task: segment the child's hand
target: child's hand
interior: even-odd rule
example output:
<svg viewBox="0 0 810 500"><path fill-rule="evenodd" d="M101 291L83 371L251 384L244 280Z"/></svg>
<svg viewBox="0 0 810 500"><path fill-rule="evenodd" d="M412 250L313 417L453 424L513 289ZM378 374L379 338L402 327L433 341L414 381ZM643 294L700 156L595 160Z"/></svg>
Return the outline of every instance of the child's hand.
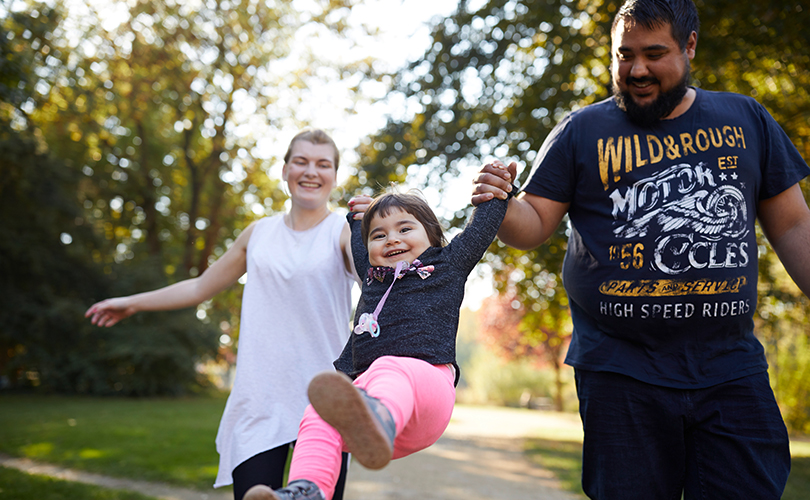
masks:
<svg viewBox="0 0 810 500"><path fill-rule="evenodd" d="M353 220L358 220L362 219L365 211L366 211L373 200L374 199L370 197L365 195L361 195L353 197L349 200L348 205L349 210L354 213Z"/></svg>

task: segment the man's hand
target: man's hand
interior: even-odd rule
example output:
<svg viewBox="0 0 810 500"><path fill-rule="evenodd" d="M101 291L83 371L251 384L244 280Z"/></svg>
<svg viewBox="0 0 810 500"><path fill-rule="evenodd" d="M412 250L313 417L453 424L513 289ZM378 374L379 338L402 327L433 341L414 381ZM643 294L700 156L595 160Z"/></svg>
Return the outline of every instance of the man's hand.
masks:
<svg viewBox="0 0 810 500"><path fill-rule="evenodd" d="M474 186L471 199L472 204L476 206L481 203L495 198L506 199L513 188L513 183L517 174L517 164L513 161L507 168L501 161L497 160L483 166L474 180L472 185Z"/></svg>

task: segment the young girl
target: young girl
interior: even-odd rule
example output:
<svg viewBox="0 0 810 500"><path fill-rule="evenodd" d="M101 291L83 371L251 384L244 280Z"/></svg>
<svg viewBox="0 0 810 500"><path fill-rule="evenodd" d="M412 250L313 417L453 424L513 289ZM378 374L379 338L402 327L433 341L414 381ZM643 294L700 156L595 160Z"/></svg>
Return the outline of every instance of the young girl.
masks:
<svg viewBox="0 0 810 500"><path fill-rule="evenodd" d="M393 458L403 457L432 445L443 433L451 417L459 371L455 358L456 333L466 279L493 240L506 211L507 201L497 199L479 205L465 229L446 246L439 221L423 199L416 195L388 193L376 198L359 222L349 213L352 236L352 252L357 271L364 280L361 297L356 310L354 333L334 365L341 372L324 372L314 378L307 389L311 404L305 411L291 465L288 487L275 491L263 486L253 487L244 498L252 500L331 499L340 467L341 451L349 451L366 468L381 469Z"/></svg>

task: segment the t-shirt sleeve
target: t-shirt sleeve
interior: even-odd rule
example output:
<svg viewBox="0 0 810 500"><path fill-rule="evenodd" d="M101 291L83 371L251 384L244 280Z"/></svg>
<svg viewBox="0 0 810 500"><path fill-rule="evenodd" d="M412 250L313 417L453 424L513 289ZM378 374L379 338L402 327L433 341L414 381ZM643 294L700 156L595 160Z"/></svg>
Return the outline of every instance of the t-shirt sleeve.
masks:
<svg viewBox="0 0 810 500"><path fill-rule="evenodd" d="M757 102L761 118L764 124L764 143L762 164L762 182L759 194L759 200L770 198L779 194L792 186L810 174L810 168L801 156L784 131L766 109Z"/></svg>
<svg viewBox="0 0 810 500"><path fill-rule="evenodd" d="M574 116L569 113L552 131L547 137L538 153L533 165L529 181L522 191L563 203L571 202L574 196L575 186L575 179L576 149L572 147L574 130L573 122Z"/></svg>

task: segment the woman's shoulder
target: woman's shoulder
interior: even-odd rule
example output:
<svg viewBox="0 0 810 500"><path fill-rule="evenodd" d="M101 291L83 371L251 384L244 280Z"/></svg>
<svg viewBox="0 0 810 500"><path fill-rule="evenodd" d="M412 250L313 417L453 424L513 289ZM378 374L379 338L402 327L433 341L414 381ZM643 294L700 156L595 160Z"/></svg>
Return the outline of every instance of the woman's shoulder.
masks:
<svg viewBox="0 0 810 500"><path fill-rule="evenodd" d="M267 233L273 233L277 228L279 223L283 223L283 213L269 216L266 216L252 222L248 227L244 229L240 235L244 235L253 241L259 235Z"/></svg>
<svg viewBox="0 0 810 500"><path fill-rule="evenodd" d="M284 213L276 213L278 214L269 215L256 220L251 223L249 227L253 227L254 231L260 228L263 230L274 227L280 223L283 223Z"/></svg>
<svg viewBox="0 0 810 500"><path fill-rule="evenodd" d="M339 239L344 230L349 230L349 224L347 220L346 215L332 211L327 217L324 222L328 224L330 229L331 234Z"/></svg>

